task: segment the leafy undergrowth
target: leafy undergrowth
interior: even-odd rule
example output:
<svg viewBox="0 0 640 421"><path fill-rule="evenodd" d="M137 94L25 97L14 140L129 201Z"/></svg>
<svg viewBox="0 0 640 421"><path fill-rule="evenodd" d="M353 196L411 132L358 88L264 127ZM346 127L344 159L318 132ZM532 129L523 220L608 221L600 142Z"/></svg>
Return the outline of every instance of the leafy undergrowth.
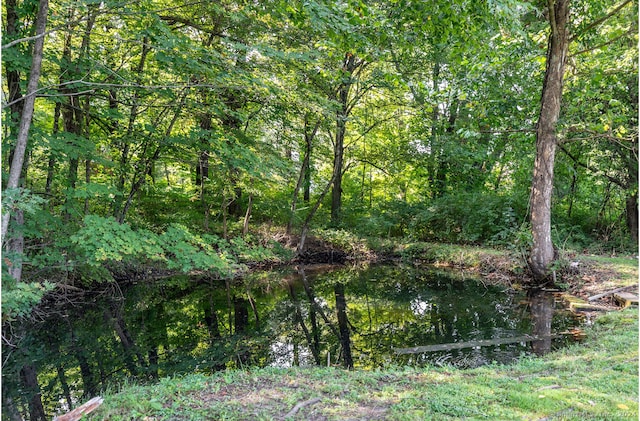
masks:
<svg viewBox="0 0 640 421"><path fill-rule="evenodd" d="M390 368L373 371L349 371L333 368L309 368L230 370L208 376L196 374L180 378L164 379L157 384L145 386L127 385L120 392L106 395L104 405L89 418L95 420L199 420L292 419L309 420L378 419L401 420L432 419L567 420L638 420L638 309L634 308L599 316L594 326L587 330L588 336L584 344L577 344L540 358L525 358L515 364L507 366L496 365L470 370L450 368Z"/></svg>

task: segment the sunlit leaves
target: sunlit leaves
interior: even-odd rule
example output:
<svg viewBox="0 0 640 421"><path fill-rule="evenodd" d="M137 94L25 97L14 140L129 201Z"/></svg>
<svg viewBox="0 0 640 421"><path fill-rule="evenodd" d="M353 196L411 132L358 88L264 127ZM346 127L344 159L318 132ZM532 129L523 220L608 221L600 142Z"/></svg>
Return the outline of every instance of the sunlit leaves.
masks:
<svg viewBox="0 0 640 421"><path fill-rule="evenodd" d="M35 283L28 283L24 282L16 283L9 282L10 277L3 271L2 294L2 323L11 321L17 318L27 316L35 305L39 303L42 298L47 292L52 290L54 286L51 282Z"/></svg>
<svg viewBox="0 0 640 421"><path fill-rule="evenodd" d="M84 225L71 239L72 243L89 259L88 263L97 265L109 261L121 261L128 258L143 257L153 259L161 259L163 250L159 245L157 238L151 232L139 231L133 231L128 224L120 224L113 218L104 218L93 215L89 215L84 218Z"/></svg>

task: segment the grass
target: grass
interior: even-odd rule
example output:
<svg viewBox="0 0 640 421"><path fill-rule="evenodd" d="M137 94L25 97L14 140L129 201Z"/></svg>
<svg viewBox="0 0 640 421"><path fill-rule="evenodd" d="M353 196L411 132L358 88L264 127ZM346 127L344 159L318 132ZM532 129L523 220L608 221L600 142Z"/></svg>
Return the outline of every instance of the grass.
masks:
<svg viewBox="0 0 640 421"><path fill-rule="evenodd" d="M473 419L508 420L638 420L638 309L633 308L603 315L588 329L586 343L574 345L540 358L525 358L512 366L493 365L471 370L461 370L450 367L440 368L390 368L372 371L348 371L332 368L311 368L228 370L209 376L195 374L179 378L163 379L152 385L127 385L105 396L105 403L88 419L97 420L193 420L298 419L302 420L375 419L404 420L429 419L438 420Z"/></svg>

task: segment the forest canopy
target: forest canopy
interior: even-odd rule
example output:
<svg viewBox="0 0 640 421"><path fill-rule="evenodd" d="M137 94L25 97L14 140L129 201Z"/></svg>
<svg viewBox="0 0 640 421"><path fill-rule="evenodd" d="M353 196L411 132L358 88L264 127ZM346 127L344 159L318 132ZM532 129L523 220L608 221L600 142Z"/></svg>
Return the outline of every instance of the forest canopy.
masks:
<svg viewBox="0 0 640 421"><path fill-rule="evenodd" d="M288 233L305 233L308 227L345 229L363 236L411 238L415 240L504 246L531 241L528 214L537 125L550 29L547 3L510 0L486 1L230 1L213 2L8 0L3 2L2 77L3 276L3 317L17 316L48 287L42 281L101 279L105 263L147 259L184 271L197 269L226 274L243 258L258 259L269 251L255 235L261 227L287 227ZM638 132L638 5L631 1L570 1L568 50L559 122L551 214L553 240L558 246L599 252L633 249L637 242ZM24 160L14 166L24 136ZM4 300L17 292L18 300Z"/></svg>

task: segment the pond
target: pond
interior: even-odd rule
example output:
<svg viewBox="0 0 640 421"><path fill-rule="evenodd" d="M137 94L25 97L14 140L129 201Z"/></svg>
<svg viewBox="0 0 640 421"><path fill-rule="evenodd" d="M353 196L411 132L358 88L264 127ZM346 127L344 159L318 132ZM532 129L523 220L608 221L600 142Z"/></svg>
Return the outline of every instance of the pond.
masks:
<svg viewBox="0 0 640 421"><path fill-rule="evenodd" d="M581 322L554 303L553 295L532 295L485 284L481 279L467 279L451 273L397 266L374 266L366 268L315 266L253 273L238 281L177 277L154 282L139 282L119 286L115 284L90 293L71 290L47 301L42 309L47 316L27 328L17 351L4 352L3 391L15 401L26 405L24 381L20 382L20 369L26 365L35 368L44 404L49 413L97 394L106 387L133 378L148 380L194 372L208 373L228 368L328 365L369 369L391 365L453 365L467 368L495 362L508 363L524 355L545 352L564 341L547 336L535 341L517 340L493 346L473 346L434 352L398 353L398 349L483 340L506 341L526 335L548 335L575 327Z"/></svg>

